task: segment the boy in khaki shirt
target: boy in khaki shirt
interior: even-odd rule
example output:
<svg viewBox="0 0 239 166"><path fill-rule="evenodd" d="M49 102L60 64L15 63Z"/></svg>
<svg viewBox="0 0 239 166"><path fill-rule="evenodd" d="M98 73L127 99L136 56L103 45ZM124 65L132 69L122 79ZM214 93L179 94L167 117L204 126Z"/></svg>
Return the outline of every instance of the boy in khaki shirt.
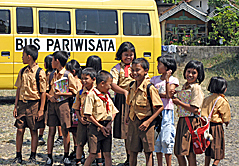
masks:
<svg viewBox="0 0 239 166"><path fill-rule="evenodd" d="M61 126L63 135L64 153L63 161L64 165L71 165L71 163L69 159L69 154L70 140L69 129L71 126L71 124L69 102L68 98L73 96L77 93L76 82L73 75L64 68L65 65L68 59L68 55L67 52L63 51L58 51L53 53L52 68L56 69L56 71L52 73L51 72L50 78L53 73L52 81L51 79L49 95L47 92L48 104L48 114L47 125L49 126L49 130L47 144L48 157L45 164L47 166L51 166L53 163L52 152L53 150L54 138L56 130L56 126ZM65 76L63 75L67 75L68 81L68 86L69 92L65 93L63 93L59 90L55 89L54 81L55 82ZM57 99L61 97L62 96L66 97L66 99L62 101L57 101Z"/></svg>
<svg viewBox="0 0 239 166"><path fill-rule="evenodd" d="M96 156L96 154L102 151L105 158L105 166L112 166L111 154L112 138L112 123L116 114L118 112L108 94L107 95L108 91L111 87L112 81L112 76L108 71L101 70L96 77L96 82L97 86L88 94L85 100L84 107L84 114L91 123L89 125L88 135L89 151L90 153L84 165L86 166L90 166Z"/></svg>
<svg viewBox="0 0 239 166"><path fill-rule="evenodd" d="M77 136L77 140L76 159L76 165L80 165L81 163L81 159L83 152L84 145L86 144L88 140L87 136L87 132L89 124L89 123L84 115L83 109L83 105L87 94L93 90L94 84L96 77L96 71L92 68L86 68L82 71L81 78L81 82L83 86L83 87L77 94L74 102L72 108L76 110L77 117L78 117Z"/></svg>
<svg viewBox="0 0 239 166"><path fill-rule="evenodd" d="M143 58L139 58L132 61L132 74L134 79L136 80L130 88L126 103L130 106L129 122L127 140L127 144L126 142L127 147L130 152L130 156L129 165L132 166L137 166L137 158L138 152L140 152L144 149L146 160L146 166L153 166L154 137L154 126L153 121L159 114L164 108L157 89L153 86L150 86L150 89L149 89L153 107L154 111L153 115L150 106L150 104L147 98L147 85L150 84L149 80L145 78L148 72L149 68L149 64L147 60Z"/></svg>
<svg viewBox="0 0 239 166"><path fill-rule="evenodd" d="M35 62L38 56L38 52L37 48L33 45L28 45L24 47L23 52L22 58L23 64L29 64L20 70L17 80L15 84L17 88L15 103L15 107L12 115L16 118L15 125L17 127L16 142L16 157L13 161L13 164L22 164L22 156L21 152L23 140L25 129L27 126L30 130L32 139L31 142L31 154L27 164L36 164L36 159L35 159L38 141L38 136L37 129L44 127L43 113L44 109L46 94L46 77L45 73ZM39 79L39 85L37 85L37 79ZM40 74L37 76L37 72Z"/></svg>

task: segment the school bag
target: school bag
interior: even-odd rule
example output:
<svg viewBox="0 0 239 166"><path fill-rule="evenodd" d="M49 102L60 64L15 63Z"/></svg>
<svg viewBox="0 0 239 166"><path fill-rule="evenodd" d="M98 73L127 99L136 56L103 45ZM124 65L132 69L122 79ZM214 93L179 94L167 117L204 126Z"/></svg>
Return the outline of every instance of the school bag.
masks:
<svg viewBox="0 0 239 166"><path fill-rule="evenodd" d="M162 115L162 113L160 113L153 121L151 124L151 125L155 125L155 131L156 133L160 133L161 129ZM150 84L147 85L147 98L150 104L152 114L154 114L153 110L153 106L152 101L150 94L150 87L154 85L150 83ZM133 81L130 83L130 87L132 86L135 81Z"/></svg>
<svg viewBox="0 0 239 166"><path fill-rule="evenodd" d="M190 132L192 139L193 146L193 150L195 154L201 154L205 152L206 148L210 145L210 141L213 139L211 135L210 133L209 135L210 122L213 111L215 106L217 102L221 97L220 95L215 102L209 115L207 119L207 117L200 117L201 123L202 121L202 126L197 128L196 130L193 130L189 119L188 117L185 117L186 122Z"/></svg>
<svg viewBox="0 0 239 166"><path fill-rule="evenodd" d="M37 88L39 92L39 94L40 92L41 94L40 89L39 77L40 71L43 69L39 67L37 70L35 78L36 80ZM25 66L21 71L21 79L23 74L23 73L25 70L29 65Z"/></svg>

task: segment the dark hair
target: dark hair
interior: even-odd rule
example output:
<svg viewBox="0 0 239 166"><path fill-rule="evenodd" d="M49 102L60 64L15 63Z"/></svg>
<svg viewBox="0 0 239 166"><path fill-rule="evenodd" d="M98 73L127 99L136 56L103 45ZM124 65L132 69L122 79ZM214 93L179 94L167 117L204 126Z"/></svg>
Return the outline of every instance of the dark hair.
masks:
<svg viewBox="0 0 239 166"><path fill-rule="evenodd" d="M65 51L57 51L53 53L53 56L56 61L58 59L62 67L64 67L65 66L69 56L68 57L68 53Z"/></svg>
<svg viewBox="0 0 239 166"><path fill-rule="evenodd" d="M107 82L108 78L113 78L113 77L108 71L102 70L98 72L96 76L96 83L97 85L101 83L102 81Z"/></svg>
<svg viewBox="0 0 239 166"><path fill-rule="evenodd" d="M170 70L172 70L172 75L177 69L177 65L175 59L170 55L164 55L159 57L158 56L157 61L163 63L164 65L167 69L167 71Z"/></svg>
<svg viewBox="0 0 239 166"><path fill-rule="evenodd" d="M198 74L197 80L200 85L203 80L204 80L205 76L204 70L203 63L195 60L192 60L188 62L185 67L184 70L183 74L184 78L185 79L186 79L185 74L187 69L192 68L197 70Z"/></svg>
<svg viewBox="0 0 239 166"><path fill-rule="evenodd" d="M82 74L89 75L91 78L92 79L96 78L97 73L96 73L95 69L91 68L93 67L89 67L87 68L86 68L82 70Z"/></svg>
<svg viewBox="0 0 239 166"><path fill-rule="evenodd" d="M47 69L46 74L48 72L52 72L53 70L52 65L52 61L53 57L52 54L47 55L44 60L44 61L46 65L46 71Z"/></svg>
<svg viewBox="0 0 239 166"><path fill-rule="evenodd" d="M123 42L118 49L118 51L117 51L115 60L121 60L122 58L122 53L125 52L129 51L129 50L133 52L134 54L134 59L136 59L136 54L134 45L130 42Z"/></svg>
<svg viewBox="0 0 239 166"><path fill-rule="evenodd" d="M227 81L222 77L212 77L210 80L209 86L208 87L208 91L210 91L212 93L224 94L225 91L227 87Z"/></svg>
<svg viewBox="0 0 239 166"><path fill-rule="evenodd" d="M86 67L90 67L94 68L96 72L97 72L103 69L102 68L101 58L95 55L91 55L93 56L90 56L87 58Z"/></svg>
<svg viewBox="0 0 239 166"><path fill-rule="evenodd" d="M28 55L29 55L34 59L32 60L36 61L38 57L38 50L36 46L32 45L27 45L23 48L23 52L24 52Z"/></svg>
<svg viewBox="0 0 239 166"><path fill-rule="evenodd" d="M74 71L72 70L71 61L70 61L68 62L67 62L65 66L66 70L70 71L70 72Z"/></svg>
<svg viewBox="0 0 239 166"><path fill-rule="evenodd" d="M69 63L69 67L68 65L69 69L67 69L67 65L66 65L66 69L70 71L71 71L72 74L74 69L75 71L74 77L76 74L78 78L82 78L81 77L82 70L80 65L79 62L73 59L71 61L67 63L68 64Z"/></svg>
<svg viewBox="0 0 239 166"><path fill-rule="evenodd" d="M135 64L140 64L144 70L148 69L149 71L149 62L144 58L136 58L138 59L134 59L132 63L132 65Z"/></svg>

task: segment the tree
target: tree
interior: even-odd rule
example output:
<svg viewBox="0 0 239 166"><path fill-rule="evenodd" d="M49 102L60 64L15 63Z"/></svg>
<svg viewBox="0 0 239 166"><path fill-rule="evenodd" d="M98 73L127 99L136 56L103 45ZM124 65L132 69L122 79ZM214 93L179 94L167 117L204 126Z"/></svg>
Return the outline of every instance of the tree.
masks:
<svg viewBox="0 0 239 166"><path fill-rule="evenodd" d="M217 15L211 18L215 23L212 24L213 30L213 32L210 32L209 35L209 39L217 40L222 39L224 44L230 46L234 46L239 45L239 11L237 8L229 6L225 6L227 7L221 8L217 7Z"/></svg>

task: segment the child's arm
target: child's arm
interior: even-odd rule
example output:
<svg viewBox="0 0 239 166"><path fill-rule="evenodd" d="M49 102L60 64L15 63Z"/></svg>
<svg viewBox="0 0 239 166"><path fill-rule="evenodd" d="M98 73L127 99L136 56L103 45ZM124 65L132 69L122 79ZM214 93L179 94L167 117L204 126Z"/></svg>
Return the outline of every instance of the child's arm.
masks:
<svg viewBox="0 0 239 166"><path fill-rule="evenodd" d="M105 126L101 125L92 115L85 114L86 117L93 123L100 128L101 131L106 138L109 134Z"/></svg>
<svg viewBox="0 0 239 166"><path fill-rule="evenodd" d="M146 131L150 124L151 123L152 123L155 118L161 113L159 112L162 112L164 108L163 106L157 106L155 107L156 111L157 112L153 112L155 113L147 120L142 123L139 127L140 130L142 131Z"/></svg>
<svg viewBox="0 0 239 166"><path fill-rule="evenodd" d="M171 75L172 71L173 70L168 70L166 73L166 98L172 98L173 97L175 92L176 84L172 83L172 84L169 83L169 79Z"/></svg>
<svg viewBox="0 0 239 166"><path fill-rule="evenodd" d="M15 106L13 111L13 115L16 119L17 115L17 106L19 98L20 90L20 88L17 88L15 102Z"/></svg>
<svg viewBox="0 0 239 166"><path fill-rule="evenodd" d="M124 94L125 96L126 97L127 97L128 91L118 86L117 84L113 83L112 84L112 90L115 92L120 94Z"/></svg>
<svg viewBox="0 0 239 166"><path fill-rule="evenodd" d="M173 99L172 99L174 104L182 106L182 107L188 111L189 111L197 115L198 113L199 108L198 110L198 108L192 105L188 104L185 103L178 99L179 98L175 98Z"/></svg>
<svg viewBox="0 0 239 166"><path fill-rule="evenodd" d="M77 117L82 124L85 125L90 123L86 120L86 117L82 117L80 114L80 110L75 110L76 112Z"/></svg>
<svg viewBox="0 0 239 166"><path fill-rule="evenodd" d="M37 121L41 121L42 120L44 116L43 117L44 113L44 109L46 98L46 92L44 92L40 94L41 103L38 104L40 104L40 108L38 112L38 114Z"/></svg>

